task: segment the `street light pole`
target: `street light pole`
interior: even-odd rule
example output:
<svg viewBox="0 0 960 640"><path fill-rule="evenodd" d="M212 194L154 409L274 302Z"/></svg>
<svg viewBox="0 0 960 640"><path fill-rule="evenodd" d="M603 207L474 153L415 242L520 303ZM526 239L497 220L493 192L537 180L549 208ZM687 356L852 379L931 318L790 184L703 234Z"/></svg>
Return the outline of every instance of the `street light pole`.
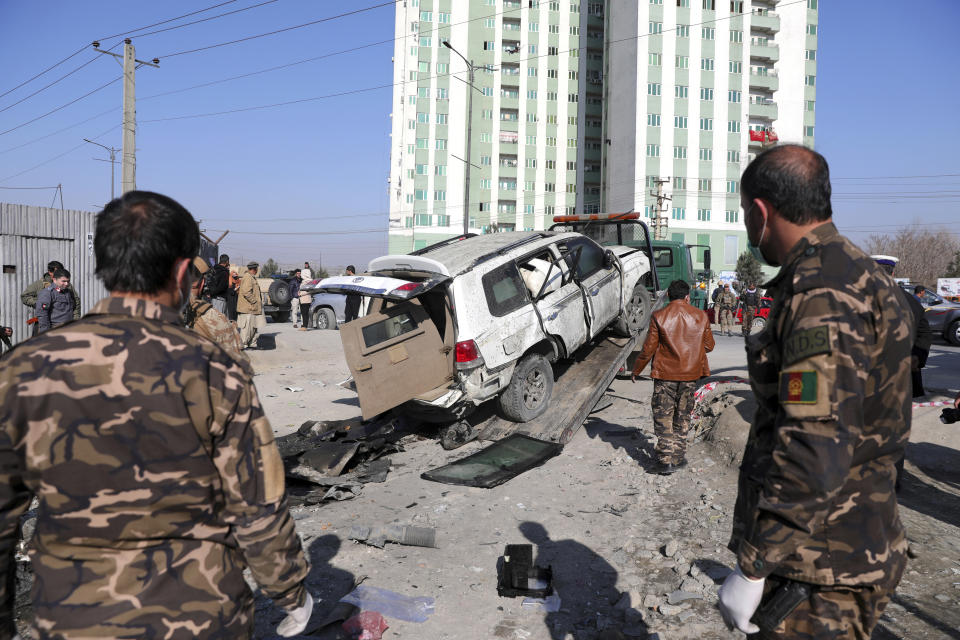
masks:
<svg viewBox="0 0 960 640"><path fill-rule="evenodd" d="M114 166L116 162L115 155L119 149L112 148L85 138L84 141L101 147L105 149L110 153L111 175L111 200L115 199L115 170Z"/></svg>
<svg viewBox="0 0 960 640"><path fill-rule="evenodd" d="M467 130L466 136L465 163L464 193L463 200L463 231L464 235L469 233L470 216L469 214L470 180L472 161L471 147L472 145L472 108L475 73L476 66L461 54L445 39L443 45L458 55L465 63L469 69L468 97Z"/></svg>

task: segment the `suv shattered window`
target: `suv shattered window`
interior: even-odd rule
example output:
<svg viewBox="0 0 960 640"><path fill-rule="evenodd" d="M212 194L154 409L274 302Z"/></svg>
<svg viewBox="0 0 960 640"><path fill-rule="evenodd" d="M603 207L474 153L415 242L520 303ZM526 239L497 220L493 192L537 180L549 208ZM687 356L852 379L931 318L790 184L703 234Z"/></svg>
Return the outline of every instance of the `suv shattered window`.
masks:
<svg viewBox="0 0 960 640"><path fill-rule="evenodd" d="M499 317L506 315L530 302L515 262L512 261L491 271L482 277L483 288L491 315Z"/></svg>
<svg viewBox="0 0 960 640"><path fill-rule="evenodd" d="M379 322L363 327L362 332L365 345L368 348L387 341L411 331L417 328L417 324L410 312L406 311L401 311Z"/></svg>

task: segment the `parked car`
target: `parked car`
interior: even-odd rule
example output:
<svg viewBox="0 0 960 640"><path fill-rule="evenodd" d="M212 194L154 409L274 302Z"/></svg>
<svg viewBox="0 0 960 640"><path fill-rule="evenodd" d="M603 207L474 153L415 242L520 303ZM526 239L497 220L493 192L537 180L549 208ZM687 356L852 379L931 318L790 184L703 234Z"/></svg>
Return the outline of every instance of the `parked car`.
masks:
<svg viewBox="0 0 960 640"><path fill-rule="evenodd" d="M346 296L342 294L320 291L314 293L307 317L308 326L317 329L336 329L345 322L345 306Z"/></svg>
<svg viewBox="0 0 960 640"><path fill-rule="evenodd" d="M364 419L397 407L426 421L443 422L458 420L484 402L496 399L503 415L521 423L539 416L549 405L554 379L552 363L568 357L611 325L621 335L638 335L648 329L652 299L641 280L650 270L649 251L619 246L604 248L586 236L571 232L507 232L478 236L459 236L407 255L388 255L371 261L368 274L327 278L319 288L329 293L356 293L370 298L366 315L340 327L346 360L355 380Z"/></svg>
<svg viewBox="0 0 960 640"><path fill-rule="evenodd" d="M773 298L764 295L761 300L751 327L751 333L755 333L763 330L766 326L772 306ZM709 320L711 324L718 323L719 321L715 307L715 305L711 305L706 311ZM742 306L738 304L736 311L736 316L735 320L736 324L743 325L743 311Z"/></svg>
<svg viewBox="0 0 960 640"><path fill-rule="evenodd" d="M918 296L925 312L925 316L929 323L931 331L936 335L940 335L951 344L960 346L960 303L947 301L931 289L924 287L922 294ZM899 283L909 294L913 294L915 285L903 282Z"/></svg>

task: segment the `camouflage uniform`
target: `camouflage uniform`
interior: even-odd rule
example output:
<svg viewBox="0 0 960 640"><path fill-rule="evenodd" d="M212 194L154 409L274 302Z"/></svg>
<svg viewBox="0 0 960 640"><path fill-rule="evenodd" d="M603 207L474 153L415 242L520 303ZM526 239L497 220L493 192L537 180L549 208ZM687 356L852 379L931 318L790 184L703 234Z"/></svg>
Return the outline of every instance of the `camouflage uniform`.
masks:
<svg viewBox="0 0 960 640"><path fill-rule="evenodd" d="M230 356L245 368L249 370L249 360L247 355L243 352L239 334L234 324L223 314L214 308L212 304L201 299L194 298L184 311L184 324L197 333L218 344L227 351Z"/></svg>
<svg viewBox="0 0 960 640"><path fill-rule="evenodd" d="M796 638L813 625L846 627L849 633L861 626L865 639L904 572L907 545L894 491L895 463L903 453L911 422L910 365L913 319L896 291L897 285L828 222L809 232L789 253L778 276L768 284L774 301L766 330L747 338L748 367L758 405L741 466L730 548L737 553L739 565L748 576L804 581L818 586L813 595L768 638ZM815 632L811 637L832 637Z"/></svg>
<svg viewBox="0 0 960 640"><path fill-rule="evenodd" d="M750 335L752 324L756 316L760 298L759 292L755 290L752 292L747 290L742 293L740 300L743 307L743 317L742 332L744 336Z"/></svg>
<svg viewBox="0 0 960 640"><path fill-rule="evenodd" d="M719 300L717 305L719 309L719 320L721 327L721 332L727 334L731 333L735 324L735 319L733 313L737 305L737 296L731 291L725 291L719 296Z"/></svg>
<svg viewBox="0 0 960 640"><path fill-rule="evenodd" d="M141 299L110 297L98 303L87 316L18 346L0 361L0 615L0 639L12 636L13 556L18 519L36 493L41 503L30 555L35 578L32 594L36 626L42 637L99 638L248 638L252 635L253 597L243 575L245 566L275 604L288 610L306 602L304 582L308 567L285 500L283 467L269 423L264 416L251 377L226 352L184 328L174 309Z"/></svg>
<svg viewBox="0 0 960 640"><path fill-rule="evenodd" d="M651 405L655 434L657 438L655 450L658 461L662 464L679 464L685 457L688 433L695 402L695 392L699 381L674 381L655 379Z"/></svg>

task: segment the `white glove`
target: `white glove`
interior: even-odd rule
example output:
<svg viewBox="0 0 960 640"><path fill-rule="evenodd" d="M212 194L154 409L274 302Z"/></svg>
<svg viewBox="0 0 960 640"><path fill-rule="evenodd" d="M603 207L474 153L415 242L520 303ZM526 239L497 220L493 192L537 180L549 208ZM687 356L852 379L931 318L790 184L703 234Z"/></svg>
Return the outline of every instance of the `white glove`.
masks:
<svg viewBox="0 0 960 640"><path fill-rule="evenodd" d="M277 633L283 637L290 637L295 636L301 633L305 630L311 616L314 602L308 591L305 601L303 605L292 610L288 610L288 615L281 621L277 628Z"/></svg>
<svg viewBox="0 0 960 640"><path fill-rule="evenodd" d="M719 591L719 608L725 622L730 628L734 626L743 632L749 634L758 632L759 628L750 621L762 599L765 579L751 579L744 575L737 562L734 572L727 577Z"/></svg>

